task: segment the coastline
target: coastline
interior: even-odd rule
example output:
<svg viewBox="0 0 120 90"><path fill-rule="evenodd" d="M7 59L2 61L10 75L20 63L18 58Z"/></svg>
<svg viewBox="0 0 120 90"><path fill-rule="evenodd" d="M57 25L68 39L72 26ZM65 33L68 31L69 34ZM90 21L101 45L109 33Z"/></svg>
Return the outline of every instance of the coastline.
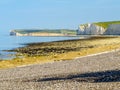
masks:
<svg viewBox="0 0 120 90"><path fill-rule="evenodd" d="M20 90L28 90L32 89L39 90L58 90L56 89L63 90L71 90L72 87L72 90L118 90L120 87L120 51L114 51L116 52L111 52L98 55L80 58L78 58L74 60L68 61L68 60L60 62L58 61L59 62L41 64L37 64L26 66L13 68L7 69L0 69L0 89L7 90L7 89Z"/></svg>
<svg viewBox="0 0 120 90"><path fill-rule="evenodd" d="M43 36L39 37L41 36L10 36L8 35L4 36L4 35L0 37L5 39L1 40L3 39L0 40L2 43L0 45L1 49L0 47L0 60L10 60L14 58L15 57L13 53L14 52L7 52L7 50L10 50L16 48L22 47L26 45L28 43L34 43L32 42L36 43L41 42L46 42L59 41L63 40L78 39L82 37L72 36L58 36L60 37L56 36L48 36L50 37ZM8 40L10 42L4 42ZM14 57L11 57L12 56Z"/></svg>
<svg viewBox="0 0 120 90"><path fill-rule="evenodd" d="M102 55L110 53L112 53L120 51L120 49L113 49L115 50L101 52L97 53L84 56L76 57L72 60L76 60L81 59L83 58L86 58L94 56ZM41 64L50 63L54 63L56 61L48 61L44 62L39 63ZM29 66L36 65L38 64L28 64L29 65L16 66L19 67L24 67ZM63 60L59 60L58 62L62 61ZM67 60L66 59L66 61L67 61Z"/></svg>
<svg viewBox="0 0 120 90"><path fill-rule="evenodd" d="M32 29L34 30L29 29L27 30L22 29L20 30L11 30L10 33L11 36L72 36L76 35L76 31L74 30L63 29L59 29L47 30L48 29L42 30L36 30Z"/></svg>
<svg viewBox="0 0 120 90"><path fill-rule="evenodd" d="M120 46L120 37L92 37L91 39L84 39L84 40L65 40L65 41L56 41L56 42L49 42L49 43L33 43L33 44L29 44L28 46L24 47L21 49L22 51L28 52L28 53L25 53L23 54L23 52L21 52L19 48L17 52L19 51L19 53L22 53L22 55L25 55L25 57L24 58L16 58L14 60L8 60L8 61L0 61L0 68L11 68L11 67L18 67L18 66L23 66L23 65L40 64L40 63L48 63L49 62L50 63L50 62L54 62L54 61L64 61L64 60L72 60L75 59L76 57L83 57L88 55L91 55L91 54L97 54L97 53L106 52L106 51L116 50L119 49L119 46ZM40 51L40 50L44 50L42 51L44 53L40 54L38 52L35 52L35 54L30 55L31 53L29 54L29 51L32 52L32 51L35 51L35 48L37 50L37 48L39 48L38 51ZM28 49L29 51L25 51L24 48L28 47L27 48L31 48L31 49ZM47 52L47 55L41 55ZM38 55L35 55L36 53L38 53ZM40 47L43 47L40 49ZM78 48L76 49L76 48ZM46 50L48 50L46 51ZM81 46L80 45L81 45ZM39 46L39 47L38 47ZM26 49L27 50L27 49ZM40 49L40 50L39 50ZM52 51L51 50L52 50ZM51 51L51 52L50 51ZM59 51L59 52L58 52ZM40 52L41 53L41 52Z"/></svg>

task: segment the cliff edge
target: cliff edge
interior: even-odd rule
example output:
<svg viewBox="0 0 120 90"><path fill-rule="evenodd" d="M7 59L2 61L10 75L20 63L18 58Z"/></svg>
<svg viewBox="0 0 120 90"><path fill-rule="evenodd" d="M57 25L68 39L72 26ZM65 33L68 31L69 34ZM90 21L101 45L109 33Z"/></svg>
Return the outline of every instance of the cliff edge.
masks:
<svg viewBox="0 0 120 90"><path fill-rule="evenodd" d="M93 23L83 24L79 25L77 31L77 35L120 35L120 21L112 21L110 22L103 22Z"/></svg>

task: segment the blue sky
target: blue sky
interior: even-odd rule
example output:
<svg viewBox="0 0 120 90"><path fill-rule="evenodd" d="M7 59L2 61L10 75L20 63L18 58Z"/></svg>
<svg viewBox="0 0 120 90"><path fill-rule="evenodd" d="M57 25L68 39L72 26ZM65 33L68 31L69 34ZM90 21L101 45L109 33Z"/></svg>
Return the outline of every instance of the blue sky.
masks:
<svg viewBox="0 0 120 90"><path fill-rule="evenodd" d="M120 20L120 0L0 0L0 23L0 28L2 32L11 30L12 29L21 29L23 28L28 29L32 28L43 29L50 28L48 29L64 28L73 29L77 29L78 25L84 23L98 22L103 21L107 21Z"/></svg>

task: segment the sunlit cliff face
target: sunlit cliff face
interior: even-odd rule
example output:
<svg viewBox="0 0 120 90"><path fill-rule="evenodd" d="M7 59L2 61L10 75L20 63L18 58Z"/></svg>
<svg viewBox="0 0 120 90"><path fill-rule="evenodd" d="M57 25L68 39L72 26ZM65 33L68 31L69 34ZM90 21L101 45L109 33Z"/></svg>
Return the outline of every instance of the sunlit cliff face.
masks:
<svg viewBox="0 0 120 90"><path fill-rule="evenodd" d="M102 27L98 26L94 24L87 24L83 25L80 25L78 29L78 34L79 34L82 35L80 34L91 35L99 35L104 33L105 29Z"/></svg>
<svg viewBox="0 0 120 90"><path fill-rule="evenodd" d="M120 35L120 24L111 24L107 27L109 28L104 29L103 27L93 24L84 24L86 25L81 25L78 27L77 34L80 35L104 35L102 34L107 35Z"/></svg>

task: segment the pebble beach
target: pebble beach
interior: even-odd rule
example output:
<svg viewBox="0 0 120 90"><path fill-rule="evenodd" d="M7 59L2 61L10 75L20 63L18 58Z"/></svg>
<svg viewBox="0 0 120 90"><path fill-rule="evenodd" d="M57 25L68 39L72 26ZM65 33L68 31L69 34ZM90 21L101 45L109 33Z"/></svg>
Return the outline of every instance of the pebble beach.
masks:
<svg viewBox="0 0 120 90"><path fill-rule="evenodd" d="M77 58L73 60L63 61L59 61L48 63L42 64L38 64L26 66L17 67L15 68L5 69L1 69L0 72L0 90L120 90L120 50L114 50L114 51L106 53L96 54L97 55L86 56L81 58Z"/></svg>

